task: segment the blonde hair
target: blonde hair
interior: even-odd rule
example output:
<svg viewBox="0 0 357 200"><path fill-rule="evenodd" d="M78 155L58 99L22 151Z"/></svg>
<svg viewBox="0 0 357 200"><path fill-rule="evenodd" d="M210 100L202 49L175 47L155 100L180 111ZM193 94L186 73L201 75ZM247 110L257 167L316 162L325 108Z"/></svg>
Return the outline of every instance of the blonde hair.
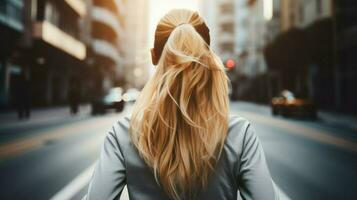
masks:
<svg viewBox="0 0 357 200"><path fill-rule="evenodd" d="M155 73L147 83L141 93L134 107L130 124L131 138L140 155L153 171L157 182L171 199L194 199L207 184L210 175L214 170L224 145L228 127L228 113L229 109L228 92L228 79L225 73L223 65L219 58L214 54L207 43L209 35L198 30L204 23L203 19L196 12L180 9L171 11L162 18L157 26L154 46L158 47L157 42L164 42L162 50Z"/></svg>

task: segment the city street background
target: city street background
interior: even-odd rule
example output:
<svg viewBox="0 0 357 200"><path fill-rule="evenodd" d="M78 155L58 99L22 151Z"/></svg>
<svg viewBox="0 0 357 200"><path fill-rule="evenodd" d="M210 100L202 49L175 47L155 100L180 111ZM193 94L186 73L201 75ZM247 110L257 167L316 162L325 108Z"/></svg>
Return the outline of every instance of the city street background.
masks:
<svg viewBox="0 0 357 200"><path fill-rule="evenodd" d="M82 115L71 117L68 113L68 108L58 108L46 110L39 110L34 113L34 117L25 124L13 119L0 128L0 162L1 188L0 199L22 199L26 198L37 199L79 199L85 194L94 164L98 157L103 140L113 124L121 117L130 114L132 107L130 103L120 115L113 112L103 116L90 117L88 107L83 106ZM262 143L266 155L269 168L275 182L284 194L291 199L313 200L318 199L355 199L357 182L357 142L356 137L357 129L346 127L327 118L317 122L287 119L279 117L271 117L270 109L266 106L243 102L231 102L231 114L242 116L252 122Z"/></svg>
<svg viewBox="0 0 357 200"><path fill-rule="evenodd" d="M165 13L174 8L185 8L198 11L210 29L211 42L210 47L221 59L230 80L230 113L246 118L253 124L264 148L270 172L283 199L312 200L321 199L356 200L357 196L357 86L357 1L353 0L63 0L0 0L0 200L32 199L39 200L51 199L58 200L81 199L85 193L104 138L114 123L125 115L129 115L140 92L155 70L151 62L150 50L153 46L156 24ZM121 200L128 200L128 194L124 190Z"/></svg>

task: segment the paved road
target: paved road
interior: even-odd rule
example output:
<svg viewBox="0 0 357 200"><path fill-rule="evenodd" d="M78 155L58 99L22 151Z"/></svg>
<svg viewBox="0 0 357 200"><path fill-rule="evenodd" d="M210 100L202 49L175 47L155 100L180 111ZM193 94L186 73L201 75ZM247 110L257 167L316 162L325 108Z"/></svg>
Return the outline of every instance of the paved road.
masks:
<svg viewBox="0 0 357 200"><path fill-rule="evenodd" d="M55 115L47 113L42 121L38 119L35 123L30 121L23 124L12 123L0 124L0 199L80 199L86 189L88 181L90 177L93 164L96 160L103 140L106 133L121 114L110 113L104 116L90 117L86 116L74 117L65 116L49 119L47 115ZM243 103L232 103L231 108L232 113L246 118L252 122L264 147L270 170L275 182L290 199L314 200L319 199L357 199L357 134L356 130L338 127L320 122L311 122L271 117L267 107ZM131 112L129 107L125 112ZM128 199L126 196L121 199Z"/></svg>
<svg viewBox="0 0 357 200"><path fill-rule="evenodd" d="M292 199L339 199L344 200L353 199L357 199L357 130L344 129L340 127L336 128L328 124L317 121L313 122L298 120L289 120L278 117L271 118L270 111L267 107L256 107L252 108L243 103L234 103L231 108L234 114L243 116L252 122L262 142L267 158L269 167L275 181L286 194Z"/></svg>

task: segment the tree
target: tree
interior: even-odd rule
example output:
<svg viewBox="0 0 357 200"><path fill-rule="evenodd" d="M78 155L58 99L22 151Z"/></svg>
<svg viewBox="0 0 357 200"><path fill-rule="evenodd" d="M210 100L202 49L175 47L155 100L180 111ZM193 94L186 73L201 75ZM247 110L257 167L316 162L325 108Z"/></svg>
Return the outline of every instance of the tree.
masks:
<svg viewBox="0 0 357 200"><path fill-rule="evenodd" d="M271 89L276 90L287 89L292 90L299 94L303 96L307 94L307 84L305 80L307 79L307 71L310 60L310 53L308 43L308 39L305 31L297 28L293 28L289 30L278 35L275 40L264 48L264 54L268 67L268 69L277 72L280 74L279 78L281 85L279 86L283 88Z"/></svg>
<svg viewBox="0 0 357 200"><path fill-rule="evenodd" d="M333 26L331 18L326 18L313 23L306 28L306 34L308 39L308 43L310 51L310 59L311 57L310 63L318 65L321 71L327 71L332 70L333 66Z"/></svg>
<svg viewBox="0 0 357 200"><path fill-rule="evenodd" d="M277 70L282 71L297 71L306 69L310 59L310 53L308 45L308 40L306 34L302 29L293 28L289 30L278 35L275 40L264 48L264 55L269 69Z"/></svg>

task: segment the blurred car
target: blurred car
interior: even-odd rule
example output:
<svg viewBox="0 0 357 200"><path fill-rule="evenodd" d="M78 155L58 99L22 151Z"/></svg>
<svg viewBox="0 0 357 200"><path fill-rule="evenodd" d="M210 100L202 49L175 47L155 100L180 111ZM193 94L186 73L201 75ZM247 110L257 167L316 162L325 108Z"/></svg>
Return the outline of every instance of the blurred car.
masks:
<svg viewBox="0 0 357 200"><path fill-rule="evenodd" d="M291 91L285 90L277 97L272 98L271 105L271 110L273 115L281 115L287 117L307 117L311 119L316 119L317 115L317 110L315 104L309 100L304 98L297 98Z"/></svg>
<svg viewBox="0 0 357 200"><path fill-rule="evenodd" d="M140 95L140 91L138 89L134 88L131 88L127 90L123 95L123 100L126 102L136 101L136 100L139 96Z"/></svg>
<svg viewBox="0 0 357 200"><path fill-rule="evenodd" d="M118 87L110 89L107 93L105 93L92 102L92 114L94 115L99 114L103 114L109 109L115 109L116 112L120 112L123 111L124 107L124 102L122 98L123 89L119 87Z"/></svg>

